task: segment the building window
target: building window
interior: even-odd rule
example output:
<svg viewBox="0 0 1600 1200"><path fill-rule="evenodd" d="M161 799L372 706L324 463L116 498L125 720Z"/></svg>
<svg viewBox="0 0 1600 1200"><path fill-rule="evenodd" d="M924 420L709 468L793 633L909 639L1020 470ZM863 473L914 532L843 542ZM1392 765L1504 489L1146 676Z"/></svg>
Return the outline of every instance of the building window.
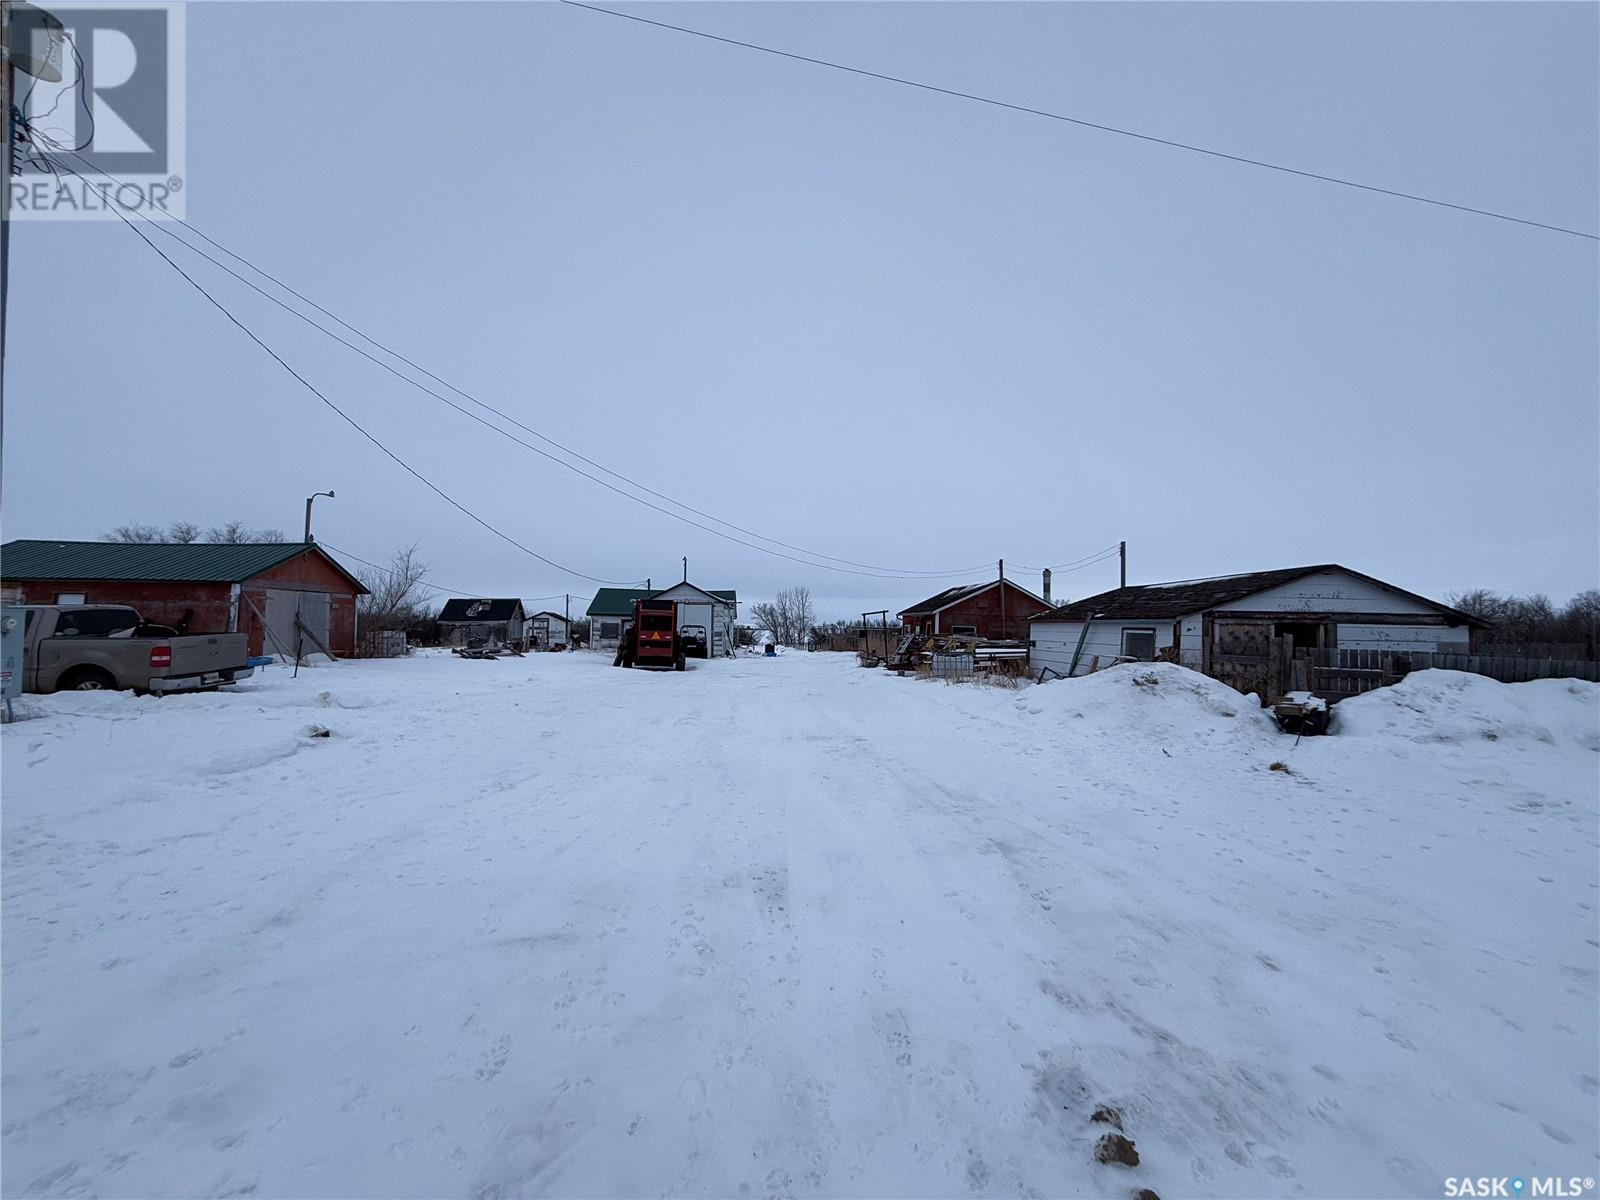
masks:
<svg viewBox="0 0 1600 1200"><path fill-rule="evenodd" d="M976 625L954 625L951 632L955 635L976 635L978 631Z"/></svg>
<svg viewBox="0 0 1600 1200"><path fill-rule="evenodd" d="M58 595L56 602L59 605L79 605L86 603L86 594L80 593L64 593Z"/></svg>
<svg viewBox="0 0 1600 1200"><path fill-rule="evenodd" d="M1122 657L1139 661L1153 661L1155 657L1155 630L1151 628L1138 629L1124 628L1122 632Z"/></svg>
<svg viewBox="0 0 1600 1200"><path fill-rule="evenodd" d="M615 621L602 621L600 625L600 637L603 639L615 639L619 637L620 629L619 622Z"/></svg>

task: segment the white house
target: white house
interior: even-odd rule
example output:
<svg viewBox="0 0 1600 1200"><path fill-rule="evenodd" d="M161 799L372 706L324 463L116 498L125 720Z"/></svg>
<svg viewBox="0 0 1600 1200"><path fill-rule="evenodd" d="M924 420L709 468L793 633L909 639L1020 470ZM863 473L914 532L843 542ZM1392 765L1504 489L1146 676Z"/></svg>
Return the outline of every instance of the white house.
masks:
<svg viewBox="0 0 1600 1200"><path fill-rule="evenodd" d="M1122 588L1063 605L1033 618L1030 625L1030 662L1033 670L1078 676L1117 660L1151 661L1161 652L1181 664L1213 675L1227 658L1265 656L1270 638L1290 636L1296 647L1468 653L1474 631L1485 623L1452 608L1335 563Z"/></svg>

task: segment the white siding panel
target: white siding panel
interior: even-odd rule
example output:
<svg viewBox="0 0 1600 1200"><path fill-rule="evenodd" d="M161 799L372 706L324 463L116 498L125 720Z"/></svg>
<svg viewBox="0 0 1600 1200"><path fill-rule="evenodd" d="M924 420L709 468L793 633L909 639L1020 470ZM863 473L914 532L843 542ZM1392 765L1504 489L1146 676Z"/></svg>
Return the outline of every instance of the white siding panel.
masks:
<svg viewBox="0 0 1600 1200"><path fill-rule="evenodd" d="M1393 614L1435 614L1437 609L1341 571L1330 571L1309 576L1220 607L1215 611L1376 613Z"/></svg>
<svg viewBox="0 0 1600 1200"><path fill-rule="evenodd" d="M1078 675L1088 674L1097 655L1104 662L1122 654L1122 634L1124 629L1154 629L1156 650L1162 650L1172 646L1174 622L1169 619L1158 620L1092 621L1088 635L1084 640L1076 671ZM1035 673L1047 667L1063 676L1069 672L1083 627L1083 622L1036 622L1031 625L1030 667Z"/></svg>
<svg viewBox="0 0 1600 1200"><path fill-rule="evenodd" d="M1338 624L1336 638L1338 649L1359 649L1427 652L1468 653L1471 632L1465 627Z"/></svg>

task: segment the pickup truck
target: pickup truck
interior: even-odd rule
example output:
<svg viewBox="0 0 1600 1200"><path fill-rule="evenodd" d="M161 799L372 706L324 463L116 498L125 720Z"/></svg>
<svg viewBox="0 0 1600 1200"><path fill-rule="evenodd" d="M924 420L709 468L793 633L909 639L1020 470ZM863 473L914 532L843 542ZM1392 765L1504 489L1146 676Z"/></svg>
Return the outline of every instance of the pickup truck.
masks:
<svg viewBox="0 0 1600 1200"><path fill-rule="evenodd" d="M178 635L171 627L147 624L136 610L125 605L24 605L23 690L30 692L118 689L157 693L217 687L249 676L247 635L240 633Z"/></svg>

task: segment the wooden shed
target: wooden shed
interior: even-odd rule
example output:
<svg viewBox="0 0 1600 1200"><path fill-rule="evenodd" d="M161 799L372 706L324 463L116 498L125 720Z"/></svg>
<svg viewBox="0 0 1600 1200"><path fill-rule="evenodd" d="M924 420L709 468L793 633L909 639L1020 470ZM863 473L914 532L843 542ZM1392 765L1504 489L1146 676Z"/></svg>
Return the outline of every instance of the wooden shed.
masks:
<svg viewBox="0 0 1600 1200"><path fill-rule="evenodd" d="M521 600L514 598L453 598L445 603L438 619L443 642L448 645L464 645L471 641L480 639L492 643L520 646L526 637L525 611Z"/></svg>
<svg viewBox="0 0 1600 1200"><path fill-rule="evenodd" d="M24 603L122 604L134 607L150 622L172 626L185 633L247 632L251 654L289 657L319 643L338 656L353 652L356 634L356 600L368 590L319 545L303 543L141 543L14 540L0 547L0 587L8 599Z"/></svg>
<svg viewBox="0 0 1600 1200"><path fill-rule="evenodd" d="M530 646L542 650L567 647L570 643L569 620L561 614L545 610L529 616L526 625Z"/></svg>

